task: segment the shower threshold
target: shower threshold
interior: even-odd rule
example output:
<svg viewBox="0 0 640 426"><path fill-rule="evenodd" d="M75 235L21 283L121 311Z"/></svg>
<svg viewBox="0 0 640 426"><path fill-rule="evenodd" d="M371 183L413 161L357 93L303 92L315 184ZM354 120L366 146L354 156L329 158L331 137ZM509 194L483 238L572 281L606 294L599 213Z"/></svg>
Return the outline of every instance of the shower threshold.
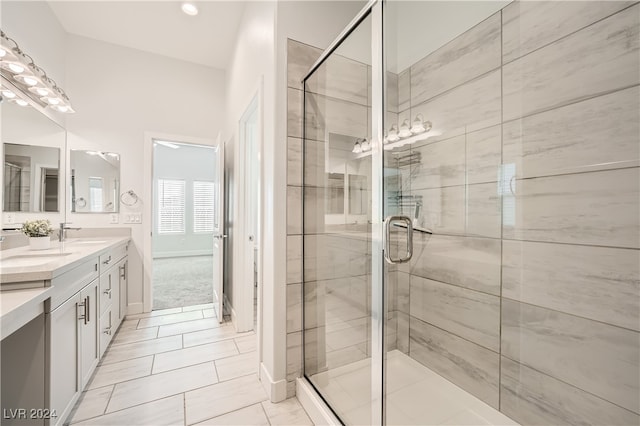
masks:
<svg viewBox="0 0 640 426"><path fill-rule="evenodd" d="M500 412L398 350L392 350L387 355L387 425L519 425ZM371 360L368 358L310 376L310 380L346 425L370 425L371 412L370 397L365 390L371 388Z"/></svg>

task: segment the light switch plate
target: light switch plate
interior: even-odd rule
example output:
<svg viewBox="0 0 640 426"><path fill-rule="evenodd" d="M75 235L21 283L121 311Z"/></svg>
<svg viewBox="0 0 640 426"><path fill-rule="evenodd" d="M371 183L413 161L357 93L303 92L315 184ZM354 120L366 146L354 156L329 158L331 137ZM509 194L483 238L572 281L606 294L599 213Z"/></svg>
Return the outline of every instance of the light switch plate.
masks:
<svg viewBox="0 0 640 426"><path fill-rule="evenodd" d="M142 223L141 214L142 213L128 213L124 215L124 223L131 224L138 224Z"/></svg>

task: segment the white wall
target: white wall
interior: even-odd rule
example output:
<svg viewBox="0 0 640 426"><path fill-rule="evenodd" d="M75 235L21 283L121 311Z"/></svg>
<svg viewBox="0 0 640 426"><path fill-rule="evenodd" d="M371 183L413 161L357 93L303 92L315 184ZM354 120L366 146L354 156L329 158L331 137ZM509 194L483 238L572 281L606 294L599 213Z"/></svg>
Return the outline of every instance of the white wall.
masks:
<svg viewBox="0 0 640 426"><path fill-rule="evenodd" d="M72 100L77 113L67 118L68 149L83 149L121 153L121 191L134 190L143 201L135 209L141 212L143 204L152 202L149 194L145 194L143 188L143 175L145 132L181 135L214 140L224 124L225 111L224 94L224 72L215 69L73 35L69 35L67 41L67 91ZM145 225L131 225L133 245L130 249L129 312L134 313L142 310L143 296L143 277L150 271L143 271L143 229ZM67 220L76 226L87 227L122 227L123 225L110 225L110 214L81 214L67 213ZM132 210L121 205L121 217Z"/></svg>
<svg viewBox="0 0 640 426"><path fill-rule="evenodd" d="M274 139L275 107L275 24L276 2L251 2L246 5L228 73L227 86L227 123L224 134L224 141L237 144L239 140L239 121L257 92L261 92L262 146L261 150L262 246L263 327L262 338L264 344L261 355L262 380L273 401L282 399L286 392L284 379L286 374L286 361L280 350L286 350L286 341L276 336L276 330L285 330L286 321L275 309L285 303L286 293L276 284L284 281L284 270L276 267L278 252L283 250L285 244L275 240L277 236L285 231L285 219L282 214L286 199L277 189L286 187L286 180L280 175L276 176L275 166L278 142ZM237 286L241 283L240 256L242 247L238 244L232 244L233 270L228 272L232 282L234 302L237 306ZM235 193L242 187L242 172L238 166L242 151L235 145L234 165L226 165L226 170L233 170L233 176L227 177L233 180ZM233 218L234 241L244 240L244 235L235 232L241 218ZM239 212L241 198L233 194L230 198L235 204L231 211Z"/></svg>

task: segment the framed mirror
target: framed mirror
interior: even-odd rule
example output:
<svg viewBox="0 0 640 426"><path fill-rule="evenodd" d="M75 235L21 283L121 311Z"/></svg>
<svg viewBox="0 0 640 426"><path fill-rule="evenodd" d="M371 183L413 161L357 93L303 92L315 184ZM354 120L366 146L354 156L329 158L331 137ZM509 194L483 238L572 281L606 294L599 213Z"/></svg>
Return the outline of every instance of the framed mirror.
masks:
<svg viewBox="0 0 640 426"><path fill-rule="evenodd" d="M116 153L85 150L70 150L70 191L71 213L114 213L119 212L120 155Z"/></svg>
<svg viewBox="0 0 640 426"><path fill-rule="evenodd" d="M35 212L39 218L45 212L54 223L65 216L62 207L64 203L64 177L61 153L65 151L66 133L64 129L31 105L21 106L15 103L3 102L1 110L2 130L3 164L2 187L3 191L2 210L5 216L4 223L10 225L32 217Z"/></svg>

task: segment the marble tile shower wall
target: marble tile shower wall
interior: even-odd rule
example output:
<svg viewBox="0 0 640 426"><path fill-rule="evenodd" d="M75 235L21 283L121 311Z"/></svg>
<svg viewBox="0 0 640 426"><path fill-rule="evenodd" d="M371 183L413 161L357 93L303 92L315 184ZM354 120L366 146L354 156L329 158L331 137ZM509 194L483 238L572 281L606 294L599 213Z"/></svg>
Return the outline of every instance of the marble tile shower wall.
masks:
<svg viewBox="0 0 640 426"><path fill-rule="evenodd" d="M430 238L417 237L414 261L399 270L394 294L398 314L396 347L522 424L637 424L640 420L640 168L640 88L639 35L640 5L629 2L515 2L398 74L398 122L422 113L442 134L410 149L420 154L421 164L406 167L402 190L422 197L424 205L420 224L435 231Z"/></svg>
<svg viewBox="0 0 640 426"><path fill-rule="evenodd" d="M633 2L515 2L397 75L389 75L389 98L398 100L388 107L387 126L422 113L442 134L410 149L420 155L421 163L404 167L402 193L423 196L422 226L434 229L434 236L415 235L413 262L390 273L389 326L394 346L522 424L637 424L640 420L640 161L640 82L639 43L640 5ZM287 368L290 396L302 368L302 87L299 81L322 51L294 41L288 41L288 107ZM310 318L334 320L335 330L349 329L351 334L339 333L335 362L345 362L363 355L368 323L360 317L339 316L338 312L355 312L369 302L358 279L356 254L366 249L353 240L350 252L325 259L323 271L305 271L314 280L306 297L332 294L334 311L321 318L312 312ZM317 105L332 103L327 120L346 134L361 127L362 91L332 92L330 98L318 98ZM317 123L314 141L307 140L306 184L322 175L323 123ZM320 216L307 216L309 246L327 254L346 241L322 232ZM323 193L308 187L309 203L323 198ZM346 69L344 81L357 82L357 76ZM325 94L333 89L317 86ZM325 347L327 341L310 342Z"/></svg>

